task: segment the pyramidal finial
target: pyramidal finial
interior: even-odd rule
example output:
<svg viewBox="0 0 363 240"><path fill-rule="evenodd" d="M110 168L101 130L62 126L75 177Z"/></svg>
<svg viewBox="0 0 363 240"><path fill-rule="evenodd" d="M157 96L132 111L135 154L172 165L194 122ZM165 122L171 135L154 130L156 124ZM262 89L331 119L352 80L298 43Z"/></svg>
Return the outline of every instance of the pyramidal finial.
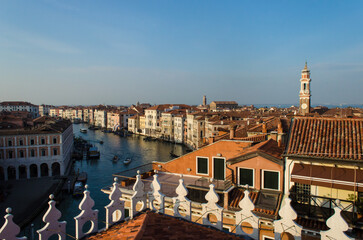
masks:
<svg viewBox="0 0 363 240"><path fill-rule="evenodd" d="M307 69L307 61L305 61L305 65L304 69Z"/></svg>

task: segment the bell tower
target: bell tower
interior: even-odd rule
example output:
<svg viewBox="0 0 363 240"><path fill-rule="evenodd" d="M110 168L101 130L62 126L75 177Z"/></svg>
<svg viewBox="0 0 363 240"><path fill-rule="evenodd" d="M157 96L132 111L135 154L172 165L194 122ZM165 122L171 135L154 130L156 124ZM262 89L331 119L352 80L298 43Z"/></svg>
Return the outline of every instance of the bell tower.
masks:
<svg viewBox="0 0 363 240"><path fill-rule="evenodd" d="M309 114L310 112L311 98L310 100L311 95L310 86L311 79L310 78L310 71L307 67L307 61L305 64L304 70L303 68L300 81L301 83L301 87L299 96L300 98L300 102L299 113L304 116Z"/></svg>

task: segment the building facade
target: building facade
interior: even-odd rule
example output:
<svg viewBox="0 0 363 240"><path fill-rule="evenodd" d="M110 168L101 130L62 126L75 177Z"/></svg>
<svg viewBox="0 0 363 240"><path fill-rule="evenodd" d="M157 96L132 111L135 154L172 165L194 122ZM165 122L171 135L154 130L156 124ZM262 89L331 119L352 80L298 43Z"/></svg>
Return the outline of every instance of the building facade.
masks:
<svg viewBox="0 0 363 240"><path fill-rule="evenodd" d="M0 130L0 180L24 179L51 176L64 175L70 162L73 145L73 130L71 122L66 120L47 120L45 123L37 125L31 129Z"/></svg>

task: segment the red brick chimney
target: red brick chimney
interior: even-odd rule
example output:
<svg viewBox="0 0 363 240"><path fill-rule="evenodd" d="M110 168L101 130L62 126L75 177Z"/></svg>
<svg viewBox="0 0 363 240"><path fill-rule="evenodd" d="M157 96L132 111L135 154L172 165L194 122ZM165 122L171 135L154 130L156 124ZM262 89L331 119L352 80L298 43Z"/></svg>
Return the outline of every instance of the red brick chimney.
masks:
<svg viewBox="0 0 363 240"><path fill-rule="evenodd" d="M235 135L235 131L237 127L237 125L233 124L231 124L230 127L230 139L234 139Z"/></svg>
<svg viewBox="0 0 363 240"><path fill-rule="evenodd" d="M262 127L262 133L267 133L267 127L265 122L263 122Z"/></svg>
<svg viewBox="0 0 363 240"><path fill-rule="evenodd" d="M278 124L278 129L277 130L279 134L282 134L283 132L282 124L280 120Z"/></svg>

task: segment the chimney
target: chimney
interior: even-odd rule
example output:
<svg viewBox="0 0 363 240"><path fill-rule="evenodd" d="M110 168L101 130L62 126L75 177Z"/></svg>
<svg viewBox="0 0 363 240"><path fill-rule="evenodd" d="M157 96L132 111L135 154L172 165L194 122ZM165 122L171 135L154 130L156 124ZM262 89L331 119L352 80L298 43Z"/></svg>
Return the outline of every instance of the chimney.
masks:
<svg viewBox="0 0 363 240"><path fill-rule="evenodd" d="M267 127L265 122L263 122L262 127L262 133L267 133Z"/></svg>
<svg viewBox="0 0 363 240"><path fill-rule="evenodd" d="M280 138L278 141L278 147L282 147L282 140Z"/></svg>
<svg viewBox="0 0 363 240"><path fill-rule="evenodd" d="M282 134L283 132L282 124L281 121L279 121L278 126L278 130L277 130L279 134Z"/></svg>
<svg viewBox="0 0 363 240"><path fill-rule="evenodd" d="M234 139L235 135L235 131L237 127L237 125L233 124L231 125L230 126L230 139Z"/></svg>

